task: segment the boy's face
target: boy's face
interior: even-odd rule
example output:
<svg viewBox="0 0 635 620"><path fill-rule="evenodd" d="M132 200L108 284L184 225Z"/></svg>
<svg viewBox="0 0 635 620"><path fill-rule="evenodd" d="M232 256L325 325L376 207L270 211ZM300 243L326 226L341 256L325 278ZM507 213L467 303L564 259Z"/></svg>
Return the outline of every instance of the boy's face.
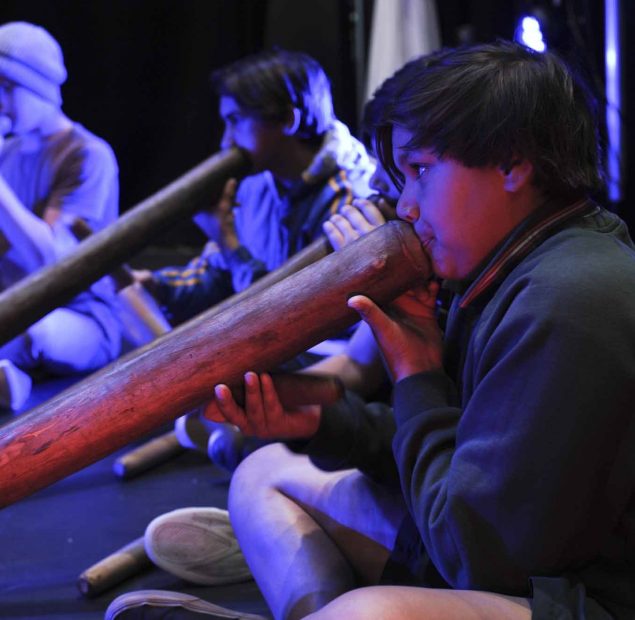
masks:
<svg viewBox="0 0 635 620"><path fill-rule="evenodd" d="M8 80L0 73L0 114L8 117L12 124L12 133L19 135L27 133L38 129L48 111L50 104L32 92Z"/></svg>
<svg viewBox="0 0 635 620"><path fill-rule="evenodd" d="M430 256L434 271L439 277L456 280L467 277L507 234L518 222L510 209L507 193L504 188L504 172L498 168L469 168L454 160L448 158L440 159L429 149L410 150L405 148L412 136L411 132L396 125L393 129L393 156L395 163L405 178L405 185L397 206L397 213L400 218L412 223L417 234Z"/></svg>
<svg viewBox="0 0 635 620"><path fill-rule="evenodd" d="M283 123L260 119L243 111L232 97L222 96L220 100L219 113L225 124L225 128L221 143L221 148L240 147L249 153L256 172L260 172L264 170L270 170L275 173L277 157L279 152L278 148L284 136Z"/></svg>

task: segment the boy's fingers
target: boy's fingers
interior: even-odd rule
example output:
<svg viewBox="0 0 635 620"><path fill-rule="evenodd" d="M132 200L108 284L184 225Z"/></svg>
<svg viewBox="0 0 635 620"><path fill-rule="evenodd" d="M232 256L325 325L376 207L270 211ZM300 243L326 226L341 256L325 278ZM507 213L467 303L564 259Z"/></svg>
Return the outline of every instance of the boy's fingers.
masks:
<svg viewBox="0 0 635 620"><path fill-rule="evenodd" d="M355 199L352 204L363 214L364 224L370 223L372 227L376 227L385 223L385 219L380 209L374 203L369 200L363 199Z"/></svg>
<svg viewBox="0 0 635 620"><path fill-rule="evenodd" d="M330 221L326 221L323 225L323 230L327 237L330 243L334 250L338 250L343 246L345 241L344 237L339 229Z"/></svg>
<svg viewBox="0 0 635 620"><path fill-rule="evenodd" d="M264 418L263 420L265 432L273 430L275 431L284 415L283 409L278 396L273 380L269 374L265 373L261 377L261 388L264 407Z"/></svg>
<svg viewBox="0 0 635 620"><path fill-rule="evenodd" d="M229 387L223 384L215 385L214 392L218 408L225 419L225 420L237 426L242 430L246 428L248 424L247 418L242 410L236 403Z"/></svg>
<svg viewBox="0 0 635 620"><path fill-rule="evenodd" d="M356 235L368 233L379 225L375 222L377 214L381 218L373 204L368 202L369 208L377 212L370 217L363 208L356 206L361 203L356 200L354 205L345 205L340 211L340 216L344 218L350 228L356 231Z"/></svg>
<svg viewBox="0 0 635 620"><path fill-rule="evenodd" d="M256 373L250 371L245 373L244 377L245 391L245 403L246 421L249 425L252 433L257 433L261 429L264 416L264 410L260 379Z"/></svg>

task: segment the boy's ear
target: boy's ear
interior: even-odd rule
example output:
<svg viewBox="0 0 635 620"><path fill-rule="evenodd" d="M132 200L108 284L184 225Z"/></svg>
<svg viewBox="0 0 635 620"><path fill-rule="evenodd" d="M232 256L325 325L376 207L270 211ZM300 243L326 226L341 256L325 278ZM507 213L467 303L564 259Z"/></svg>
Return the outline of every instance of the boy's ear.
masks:
<svg viewBox="0 0 635 620"><path fill-rule="evenodd" d="M509 165L501 166L501 171L504 177L504 190L512 192L516 191L530 182L533 175L533 165L527 160L512 160Z"/></svg>
<svg viewBox="0 0 635 620"><path fill-rule="evenodd" d="M283 131L285 135L293 136L298 131L301 120L301 113L299 109L295 107L290 109L287 121L284 123Z"/></svg>

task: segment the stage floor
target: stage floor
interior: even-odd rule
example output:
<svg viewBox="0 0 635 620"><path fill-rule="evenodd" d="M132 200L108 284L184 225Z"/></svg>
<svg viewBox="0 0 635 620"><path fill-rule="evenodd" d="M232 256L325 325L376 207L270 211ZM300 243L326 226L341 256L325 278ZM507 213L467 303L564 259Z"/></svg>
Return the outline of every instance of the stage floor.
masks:
<svg viewBox="0 0 635 620"><path fill-rule="evenodd" d="M182 591L233 609L269 615L266 604L254 581L227 586L207 587L189 584L157 568L152 567L93 598L87 598L80 594L77 584L78 576L91 565L141 536L150 520L167 511L188 506L212 506L226 508L229 474L216 467L201 454L188 451L155 468L129 480L119 479L112 471L113 461L138 442L107 457L55 484L0 511L0 619L90 620L101 618L110 601L120 594L139 589L162 589ZM38 385L28 406L44 401L67 384L63 379ZM12 414L0 411L0 425L15 419ZM163 427L156 434L170 430Z"/></svg>

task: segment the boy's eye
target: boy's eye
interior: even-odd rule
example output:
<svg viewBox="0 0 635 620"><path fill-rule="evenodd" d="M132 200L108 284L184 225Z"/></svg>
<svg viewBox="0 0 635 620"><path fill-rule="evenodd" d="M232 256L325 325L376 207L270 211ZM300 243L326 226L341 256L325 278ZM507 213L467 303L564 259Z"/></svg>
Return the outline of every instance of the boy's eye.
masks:
<svg viewBox="0 0 635 620"><path fill-rule="evenodd" d="M411 167L414 173L415 179L420 179L428 169L428 165L418 164L412 164Z"/></svg>

